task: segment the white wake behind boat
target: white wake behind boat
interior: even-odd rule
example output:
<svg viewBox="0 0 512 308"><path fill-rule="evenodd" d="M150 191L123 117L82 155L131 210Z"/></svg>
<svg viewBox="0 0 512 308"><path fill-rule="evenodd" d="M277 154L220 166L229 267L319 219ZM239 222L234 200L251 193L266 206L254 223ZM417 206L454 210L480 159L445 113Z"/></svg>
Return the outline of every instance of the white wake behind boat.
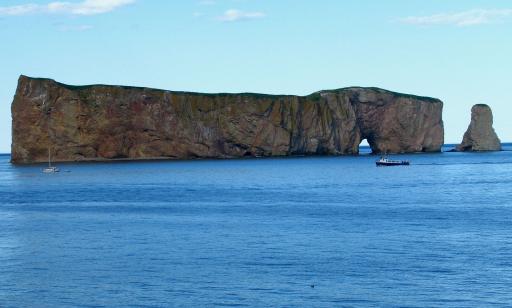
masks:
<svg viewBox="0 0 512 308"><path fill-rule="evenodd" d="M60 172L59 168L51 165L51 156L50 149L48 149L48 167L43 168L43 173L55 173Z"/></svg>

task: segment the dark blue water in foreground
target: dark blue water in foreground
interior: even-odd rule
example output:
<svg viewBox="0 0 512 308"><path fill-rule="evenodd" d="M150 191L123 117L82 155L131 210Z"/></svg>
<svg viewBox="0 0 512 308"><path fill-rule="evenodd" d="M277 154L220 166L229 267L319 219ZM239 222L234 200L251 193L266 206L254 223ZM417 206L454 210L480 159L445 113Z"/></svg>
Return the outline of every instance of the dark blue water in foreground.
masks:
<svg viewBox="0 0 512 308"><path fill-rule="evenodd" d="M306 307L353 306L454 306L512 306L512 152L479 153L455 153L404 155L399 157L413 161L410 167L375 167L373 156L178 162L148 162L59 164L64 173L50 175L40 173L41 166L15 167L9 164L9 156L0 156L0 307L110 306L140 305L153 306L302 306Z"/></svg>

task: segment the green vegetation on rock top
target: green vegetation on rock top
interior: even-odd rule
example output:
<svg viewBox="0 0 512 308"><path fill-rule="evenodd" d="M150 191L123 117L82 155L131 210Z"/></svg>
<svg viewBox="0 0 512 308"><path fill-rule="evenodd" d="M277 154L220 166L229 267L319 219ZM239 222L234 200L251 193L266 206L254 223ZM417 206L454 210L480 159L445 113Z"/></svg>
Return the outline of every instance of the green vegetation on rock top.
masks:
<svg viewBox="0 0 512 308"><path fill-rule="evenodd" d="M288 97L297 97L306 98L315 101L321 100L321 93L327 93L342 92L354 90L367 90L390 94L394 96L399 97L423 100L431 102L439 102L439 99L423 96L419 96L410 94L400 93L376 87L359 87L355 86L329 90L321 90L305 96L281 94L267 94L246 92L238 93L207 93L184 91L176 91L153 88L133 86L111 85L102 84L80 85L70 85L58 82L52 79L46 78L37 78L21 75L19 79L25 78L33 80L37 80L54 83L64 88L71 90L84 90L101 87L111 87L129 90L160 91L176 94L193 95L197 95L209 97L223 97L237 95L253 98L264 99L274 99ZM488 106L484 104L477 104L483 106Z"/></svg>

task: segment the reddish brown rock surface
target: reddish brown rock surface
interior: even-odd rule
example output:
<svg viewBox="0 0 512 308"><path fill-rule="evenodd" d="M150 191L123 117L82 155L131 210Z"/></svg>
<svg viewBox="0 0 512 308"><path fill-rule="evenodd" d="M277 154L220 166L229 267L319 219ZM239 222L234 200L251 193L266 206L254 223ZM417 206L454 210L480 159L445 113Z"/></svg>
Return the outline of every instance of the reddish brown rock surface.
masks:
<svg viewBox="0 0 512 308"><path fill-rule="evenodd" d="M501 142L496 133L493 127L493 117L491 108L487 105L483 104L477 104L472 107L471 114L471 121L469 126L463 137L462 143L456 147L456 151L501 151Z"/></svg>
<svg viewBox="0 0 512 308"><path fill-rule="evenodd" d="M440 152L444 137L442 117L442 102L438 99L401 94L375 88L349 88L319 92L306 96L245 94L207 94L167 91L145 88L100 85L82 86L68 86L51 80L21 76L12 106L13 134L11 155L13 163L46 162L49 147L54 161L75 161L121 159L153 159L158 158L181 159L204 158L226 158L256 156L327 155L357 154L360 141L367 139L374 153Z"/></svg>

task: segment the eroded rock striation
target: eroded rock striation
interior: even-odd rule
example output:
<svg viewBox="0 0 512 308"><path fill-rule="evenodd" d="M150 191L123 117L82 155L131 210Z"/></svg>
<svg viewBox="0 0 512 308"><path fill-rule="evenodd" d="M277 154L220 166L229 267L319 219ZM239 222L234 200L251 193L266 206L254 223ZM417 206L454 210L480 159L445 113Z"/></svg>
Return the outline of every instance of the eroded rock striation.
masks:
<svg viewBox="0 0 512 308"><path fill-rule="evenodd" d="M85 161L90 160L167 158L172 159L249 157L257 156L318 155L357 154L362 140L367 139L374 153L439 152L444 140L442 114L443 103L437 99L401 94L380 89L355 87L319 92L306 96L251 94L208 94L168 91L146 88L101 85L71 86L46 79L21 76L12 106L13 135L11 156L13 163L46 162L49 147L54 161Z"/></svg>
<svg viewBox="0 0 512 308"><path fill-rule="evenodd" d="M456 151L501 151L501 142L493 128L493 117L491 108L487 105L483 104L477 104L472 107L471 112L471 121L469 126L463 137L462 143L456 147Z"/></svg>

